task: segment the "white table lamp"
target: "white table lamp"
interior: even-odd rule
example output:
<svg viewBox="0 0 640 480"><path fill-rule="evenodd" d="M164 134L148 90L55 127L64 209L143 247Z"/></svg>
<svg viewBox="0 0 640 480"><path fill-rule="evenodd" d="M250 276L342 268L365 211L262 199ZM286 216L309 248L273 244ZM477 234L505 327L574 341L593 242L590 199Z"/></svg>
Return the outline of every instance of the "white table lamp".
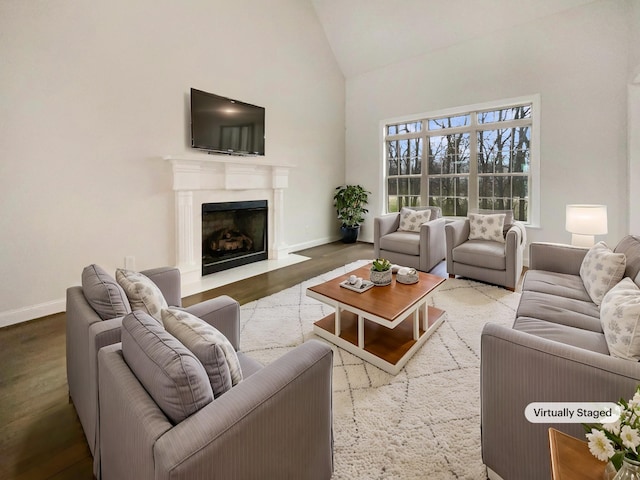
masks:
<svg viewBox="0 0 640 480"><path fill-rule="evenodd" d="M589 247L594 246L594 235L600 235L607 234L608 230L607 225L607 205L590 205L586 204L578 205L566 205L566 230L572 233L572 245L576 246Z"/></svg>

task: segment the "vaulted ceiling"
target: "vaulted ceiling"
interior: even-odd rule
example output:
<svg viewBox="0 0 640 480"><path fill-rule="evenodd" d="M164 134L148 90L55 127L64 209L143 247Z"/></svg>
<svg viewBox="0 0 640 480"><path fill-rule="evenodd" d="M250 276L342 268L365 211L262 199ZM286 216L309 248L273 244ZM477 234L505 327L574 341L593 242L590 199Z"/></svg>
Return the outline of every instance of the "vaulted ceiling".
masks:
<svg viewBox="0 0 640 480"><path fill-rule="evenodd" d="M311 0L339 64L346 79L374 69L479 37L487 33L513 27L595 1L591 0Z"/></svg>

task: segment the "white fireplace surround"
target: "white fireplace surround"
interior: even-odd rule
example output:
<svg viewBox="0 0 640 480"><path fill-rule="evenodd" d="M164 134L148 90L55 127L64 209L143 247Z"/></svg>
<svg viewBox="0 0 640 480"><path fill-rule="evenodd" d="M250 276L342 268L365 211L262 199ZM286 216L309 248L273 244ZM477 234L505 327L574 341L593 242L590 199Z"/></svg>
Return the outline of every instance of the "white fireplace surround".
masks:
<svg viewBox="0 0 640 480"><path fill-rule="evenodd" d="M201 248L201 204L207 203L255 200L268 200L268 260L282 259L289 253L284 236L284 191L288 186L289 170L295 166L281 162L266 161L265 157L246 157L202 154L192 154L164 156L172 165L176 210L176 263L182 274L182 283L188 285L201 281Z"/></svg>

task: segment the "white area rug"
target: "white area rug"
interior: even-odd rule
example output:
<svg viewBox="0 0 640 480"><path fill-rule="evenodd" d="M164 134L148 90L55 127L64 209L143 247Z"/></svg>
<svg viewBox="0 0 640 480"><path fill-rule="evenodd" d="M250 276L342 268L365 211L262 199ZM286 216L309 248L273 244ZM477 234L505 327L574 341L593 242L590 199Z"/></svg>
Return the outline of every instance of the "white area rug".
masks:
<svg viewBox="0 0 640 480"><path fill-rule="evenodd" d="M480 336L484 323L492 322L511 326L520 295L501 288L461 279L449 279L431 295L430 304L446 311L445 321L398 375L393 376L335 346L333 383L334 395L334 479L486 479L480 451ZM312 323L331 313L334 309L306 296L306 289L357 268L369 262L364 260L343 267L241 307L241 349L266 365L309 338L318 338L312 332Z"/></svg>

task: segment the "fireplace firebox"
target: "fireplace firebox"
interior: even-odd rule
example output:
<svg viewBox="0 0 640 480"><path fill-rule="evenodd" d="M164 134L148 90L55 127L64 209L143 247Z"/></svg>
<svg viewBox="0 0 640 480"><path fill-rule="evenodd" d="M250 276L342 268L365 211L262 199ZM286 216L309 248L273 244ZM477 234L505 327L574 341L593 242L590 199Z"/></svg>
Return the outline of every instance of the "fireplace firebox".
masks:
<svg viewBox="0 0 640 480"><path fill-rule="evenodd" d="M210 203L202 204L202 276L247 264L268 259L268 202L264 200L252 201Z"/></svg>

